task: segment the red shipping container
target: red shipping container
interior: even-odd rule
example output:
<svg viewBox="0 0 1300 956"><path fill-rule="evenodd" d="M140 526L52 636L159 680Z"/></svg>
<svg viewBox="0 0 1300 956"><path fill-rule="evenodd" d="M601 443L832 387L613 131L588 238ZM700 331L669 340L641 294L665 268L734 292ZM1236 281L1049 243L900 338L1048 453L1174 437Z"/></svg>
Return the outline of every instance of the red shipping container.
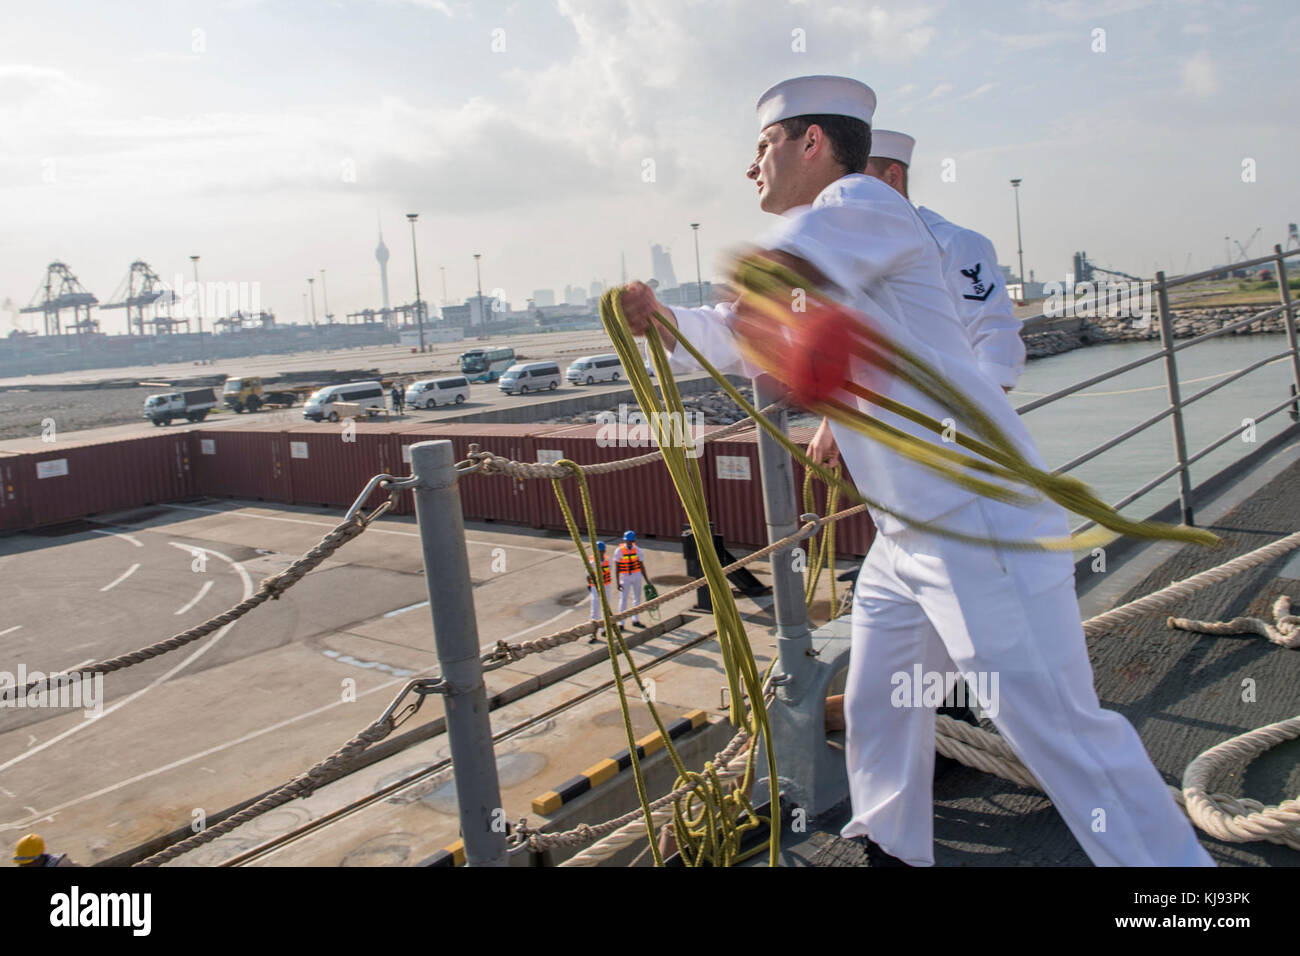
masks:
<svg viewBox="0 0 1300 956"><path fill-rule="evenodd" d="M191 431L191 457L196 467L196 489L199 494L220 497L234 497L285 503L293 500L288 464L289 440L281 430L248 430L212 429Z"/></svg>
<svg viewBox="0 0 1300 956"><path fill-rule="evenodd" d="M654 461L631 469L587 477L598 535L620 535L631 528L639 535L678 538L687 519L671 478L662 461ZM564 458L586 465L637 457L657 450L651 445L640 447L621 447L606 440L615 437L601 430L607 426L593 425L561 426L537 438L537 453L543 460L552 461ZM539 503L542 527L562 530L568 528L551 483L544 481ZM563 485L567 500L580 530L587 532L577 477L566 479ZM635 432L625 437L636 441L639 437Z"/></svg>
<svg viewBox="0 0 1300 956"><path fill-rule="evenodd" d="M402 475L407 472L397 457L398 451L387 433L372 426L358 425L354 431L341 429L338 425L306 425L286 429L282 436L288 447L288 483L292 504L348 508L352 504L371 478L380 473Z"/></svg>
<svg viewBox="0 0 1300 956"><path fill-rule="evenodd" d="M425 424L404 426L395 436L403 475L410 474L409 445L430 440L451 440L457 461L466 460L470 444L477 444L479 449L513 461L536 462L535 436L555 429L553 425L484 423ZM474 474L461 477L458 483L464 518L471 520L502 521L539 528L539 502L541 495L551 496L549 483L536 480L519 480L503 475ZM400 502L402 513L413 513L413 496L403 495Z"/></svg>
<svg viewBox="0 0 1300 956"><path fill-rule="evenodd" d="M195 495L194 470L191 466L188 437L185 432L99 444L59 445L48 451L27 453L20 468L18 486L21 490L27 527L51 524L105 512L182 499Z"/></svg>
<svg viewBox="0 0 1300 956"><path fill-rule="evenodd" d="M21 476L27 471L22 465L24 455L0 454L0 532L20 530L26 526L23 491L19 486Z"/></svg>
<svg viewBox="0 0 1300 956"><path fill-rule="evenodd" d="M758 548L768 545L766 520L763 503L756 431L751 430L738 436L709 443L704 457L706 498L713 523L726 542ZM874 526L866 513L836 523L836 550L840 556L865 556L874 536ZM796 461L794 465L794 486L797 512L804 512L803 493L804 467ZM800 447L806 447L813 437L814 428L795 428L790 430L790 439ZM813 481L818 513L824 515L826 499L824 483ZM837 510L852 506L854 502L841 495Z"/></svg>

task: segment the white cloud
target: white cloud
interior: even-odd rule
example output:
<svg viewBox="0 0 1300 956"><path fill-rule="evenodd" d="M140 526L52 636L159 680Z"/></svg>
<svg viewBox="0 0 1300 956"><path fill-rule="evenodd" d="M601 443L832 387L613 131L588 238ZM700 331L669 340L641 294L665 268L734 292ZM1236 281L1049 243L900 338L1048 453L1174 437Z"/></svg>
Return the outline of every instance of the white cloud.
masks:
<svg viewBox="0 0 1300 956"><path fill-rule="evenodd" d="M1062 19L1071 21L1094 20L1103 17L1129 13L1151 6L1155 0L1035 0L1030 5L1030 9L1040 12L1052 14Z"/></svg>
<svg viewBox="0 0 1300 956"><path fill-rule="evenodd" d="M1089 38L1086 32L1055 31L1051 32L1018 34L993 33L989 34L1002 49L1011 52L1019 52L1036 49L1072 41L1083 43Z"/></svg>
<svg viewBox="0 0 1300 956"><path fill-rule="evenodd" d="M964 101L976 98L981 96L995 88L997 84L994 82L986 82L973 90L959 97L959 101Z"/></svg>
<svg viewBox="0 0 1300 956"><path fill-rule="evenodd" d="M926 52L935 36L935 28L929 24L934 19L935 10L920 6L913 6L901 9L887 10L876 4L866 8L835 5L824 10L823 17L829 25L863 33L854 39L861 43L868 54L888 58L904 58Z"/></svg>
<svg viewBox="0 0 1300 956"><path fill-rule="evenodd" d="M953 90L954 86L948 83L941 83L932 89L930 93L925 98L929 100L936 99L945 96Z"/></svg>
<svg viewBox="0 0 1300 956"><path fill-rule="evenodd" d="M1219 86L1216 66L1206 53L1200 53L1184 62L1182 70L1184 90L1196 96L1209 96L1218 90Z"/></svg>

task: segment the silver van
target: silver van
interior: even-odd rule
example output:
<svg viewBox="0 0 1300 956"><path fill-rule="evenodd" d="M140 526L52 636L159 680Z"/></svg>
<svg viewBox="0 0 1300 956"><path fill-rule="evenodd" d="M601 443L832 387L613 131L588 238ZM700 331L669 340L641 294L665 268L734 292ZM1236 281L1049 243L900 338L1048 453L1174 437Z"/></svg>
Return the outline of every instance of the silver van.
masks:
<svg viewBox="0 0 1300 956"><path fill-rule="evenodd" d="M618 356L614 354L587 356L576 359L568 368L565 377L568 382L591 385L597 382L610 381L618 381L621 377L622 367Z"/></svg>
<svg viewBox="0 0 1300 956"><path fill-rule="evenodd" d="M504 372L498 382L499 389L508 394L522 394L544 390L555 390L560 383L561 377L558 365L553 362L515 364Z"/></svg>
<svg viewBox="0 0 1300 956"><path fill-rule="evenodd" d="M405 402L408 407L431 409L439 405L461 404L469 398L469 383L465 376L443 378L421 380L412 383L405 391Z"/></svg>
<svg viewBox="0 0 1300 956"><path fill-rule="evenodd" d="M328 420L337 422L341 416L334 407L336 403L350 403L359 405L362 409L373 407L382 409L386 407L384 389L378 381L356 382L323 387L310 396L304 406L304 418L315 421Z"/></svg>

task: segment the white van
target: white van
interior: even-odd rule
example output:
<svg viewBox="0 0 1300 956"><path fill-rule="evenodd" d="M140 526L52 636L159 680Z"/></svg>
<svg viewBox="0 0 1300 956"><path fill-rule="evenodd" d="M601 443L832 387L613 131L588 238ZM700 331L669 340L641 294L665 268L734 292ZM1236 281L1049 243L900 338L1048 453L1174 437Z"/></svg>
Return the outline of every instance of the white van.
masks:
<svg viewBox="0 0 1300 956"><path fill-rule="evenodd" d="M462 376L421 380L412 383L405 391L405 402L408 407L431 409L439 405L462 404L469 396L469 384L467 378Z"/></svg>
<svg viewBox="0 0 1300 956"><path fill-rule="evenodd" d="M499 389L508 394L522 394L544 390L554 390L559 386L561 376L558 365L553 362L515 364L504 372L498 382Z"/></svg>
<svg viewBox="0 0 1300 956"><path fill-rule="evenodd" d="M588 385L605 381L618 381L621 377L622 368L620 360L616 354L580 357L570 365L566 372L566 380L572 383L584 383Z"/></svg>
<svg viewBox="0 0 1300 956"><path fill-rule="evenodd" d="M323 420L338 421L340 416L333 406L337 403L351 403L359 405L362 409L373 407L382 409L386 407L384 389L378 381L356 382L323 387L309 397L304 407L304 417L310 420L317 421Z"/></svg>

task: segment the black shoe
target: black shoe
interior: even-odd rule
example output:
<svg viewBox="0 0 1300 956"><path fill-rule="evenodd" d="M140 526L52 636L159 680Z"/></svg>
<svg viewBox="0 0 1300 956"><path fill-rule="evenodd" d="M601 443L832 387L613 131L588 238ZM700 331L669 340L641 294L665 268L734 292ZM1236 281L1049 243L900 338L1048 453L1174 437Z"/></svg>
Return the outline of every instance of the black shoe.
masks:
<svg viewBox="0 0 1300 956"><path fill-rule="evenodd" d="M645 624L639 621L634 621L633 626L644 629L646 626Z"/></svg>
<svg viewBox="0 0 1300 956"><path fill-rule="evenodd" d="M911 866L900 859L889 854L867 836L858 836L852 838L863 850L867 858L867 866L879 868L900 867L907 867Z"/></svg>
<svg viewBox="0 0 1300 956"><path fill-rule="evenodd" d="M593 635L588 641L589 644L593 644L604 643L604 639L598 635Z"/></svg>

